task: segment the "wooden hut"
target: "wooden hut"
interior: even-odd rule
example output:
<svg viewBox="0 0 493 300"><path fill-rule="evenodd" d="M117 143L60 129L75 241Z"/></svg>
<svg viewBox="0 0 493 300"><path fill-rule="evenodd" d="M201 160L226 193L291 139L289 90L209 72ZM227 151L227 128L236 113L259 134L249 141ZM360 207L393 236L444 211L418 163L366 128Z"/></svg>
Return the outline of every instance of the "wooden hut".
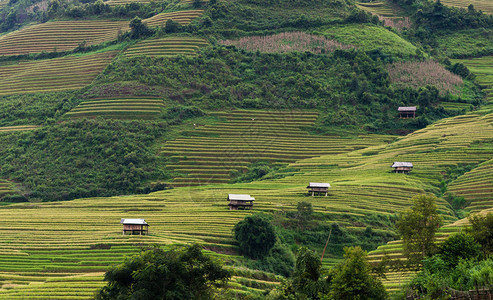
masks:
<svg viewBox="0 0 493 300"><path fill-rule="evenodd" d="M401 119L414 118L416 117L416 106L411 106L409 107L398 107L399 116Z"/></svg>
<svg viewBox="0 0 493 300"><path fill-rule="evenodd" d="M229 202L228 206L230 210L246 209L250 209L253 205L253 201L255 201L255 198L250 196L251 195L243 194L229 194L227 199Z"/></svg>
<svg viewBox="0 0 493 300"><path fill-rule="evenodd" d="M394 162L391 167L394 168L394 172L397 173L408 173L412 170L413 166L413 164L409 162Z"/></svg>
<svg viewBox="0 0 493 300"><path fill-rule="evenodd" d="M316 194L320 195L325 193L325 196L329 195L328 194L328 189L330 188L330 184L328 183L316 183L310 182L308 186L307 185L308 192L312 194L313 197Z"/></svg>
<svg viewBox="0 0 493 300"><path fill-rule="evenodd" d="M122 218L120 223L123 224L123 235L127 234L125 233L129 233L132 235L136 234L143 235L147 235L148 233L148 228L149 226L144 219L124 219Z"/></svg>

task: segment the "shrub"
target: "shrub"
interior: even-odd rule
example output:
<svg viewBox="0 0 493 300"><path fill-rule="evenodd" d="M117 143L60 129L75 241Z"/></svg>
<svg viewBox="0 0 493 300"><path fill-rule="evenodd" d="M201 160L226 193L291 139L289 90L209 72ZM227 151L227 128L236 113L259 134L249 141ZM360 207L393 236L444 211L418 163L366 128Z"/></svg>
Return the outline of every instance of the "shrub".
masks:
<svg viewBox="0 0 493 300"><path fill-rule="evenodd" d="M7 195L1 198L1 202L17 203L24 202L28 202L28 200L25 196L21 195L13 194L15 195Z"/></svg>
<svg viewBox="0 0 493 300"><path fill-rule="evenodd" d="M344 248L345 255L344 253L345 261L334 268L329 278L331 284L330 287L329 299L337 300L338 299L353 299L370 300L387 299L387 293L381 281L371 275L371 267L367 260L367 253L359 247Z"/></svg>
<svg viewBox="0 0 493 300"><path fill-rule="evenodd" d="M259 215L246 216L245 219L236 224L234 228L234 236L239 245L241 253L251 258L256 259L265 257L274 245L276 241L276 234L272 225L266 217Z"/></svg>
<svg viewBox="0 0 493 300"><path fill-rule="evenodd" d="M200 246L195 244L179 249L172 249L168 251L164 251L158 248L148 250L127 260L122 264L112 268L105 275L105 280L109 283L99 291L96 299L190 299L213 299L213 289L224 286L230 275L229 271L223 269L221 264L202 253Z"/></svg>
<svg viewBox="0 0 493 300"><path fill-rule="evenodd" d="M475 241L473 236L469 234L461 232L453 235L448 238L440 247L439 253L446 264L450 267L454 267L458 264L461 259L471 259L476 258L480 255L480 251L481 245Z"/></svg>

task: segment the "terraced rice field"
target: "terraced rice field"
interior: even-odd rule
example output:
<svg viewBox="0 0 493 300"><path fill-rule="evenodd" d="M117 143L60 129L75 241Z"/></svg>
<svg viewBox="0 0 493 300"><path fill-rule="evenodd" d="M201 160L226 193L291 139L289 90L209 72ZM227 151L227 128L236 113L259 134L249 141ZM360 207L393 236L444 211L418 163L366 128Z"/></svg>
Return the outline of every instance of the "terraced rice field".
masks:
<svg viewBox="0 0 493 300"><path fill-rule="evenodd" d="M391 5L389 3L382 1L378 2L359 2L356 4L358 8L379 16L388 17L393 17L395 16L395 12Z"/></svg>
<svg viewBox="0 0 493 300"><path fill-rule="evenodd" d="M123 6L127 4L134 3L141 3L146 4L144 3L149 3L153 0L107 0L109 1L104 1L104 3L109 5L112 6L121 5Z"/></svg>
<svg viewBox="0 0 493 300"><path fill-rule="evenodd" d="M492 136L491 128L493 123L493 116L491 105L487 105L477 113L444 120L423 130L411 135L407 139L416 134L421 135L423 131L443 131L441 137L448 140L433 146L434 151L442 152L442 157L452 154L451 149L446 145L452 145L453 148L462 149L462 159L455 160L455 164L468 164L475 163L463 158L471 154L483 159L491 157L470 171L455 180L448 186L448 190L459 196L463 196L468 202L467 210L482 213L493 212L493 200L491 196L493 192L493 159L493 150L491 146ZM463 60L455 60L463 63L477 76L476 80L480 82L488 92L488 104L492 103L493 94L491 88L493 84L493 57L483 57ZM371 261L377 262L385 255L392 259L404 260L401 241L394 241L380 247L369 255ZM389 291L398 290L415 272L405 271L390 271L386 274L389 279L383 282ZM462 219L440 229L437 235L438 241L443 241L450 235L460 230L463 226L467 226L467 219ZM423 143L414 142L417 146L416 151L422 155L430 150L423 148ZM474 130L481 131L486 130L485 134L479 132L473 137ZM426 135L419 138L433 142ZM442 164L435 161L438 167ZM454 165L453 161L447 163ZM445 142L444 147L439 147Z"/></svg>
<svg viewBox="0 0 493 300"><path fill-rule="evenodd" d="M164 27L167 20L171 19L177 22L182 25L188 25L193 19L202 15L203 10L199 9L200 10L188 10L166 13L161 13L149 18L142 21L149 26L154 27Z"/></svg>
<svg viewBox="0 0 493 300"><path fill-rule="evenodd" d="M102 275L108 266L122 262L125 256L136 254L143 246L153 244L186 243L194 241L200 242L211 247L219 243L226 248L232 248L231 229L233 225L245 216L245 212L232 213L223 206L223 201L217 201L211 192L201 195L206 197L203 202L190 199L179 193L162 192L142 197L122 197L89 199L58 203L48 203L13 205L0 211L0 215L9 217L0 221L0 286L0 298L5 299L45 298L68 299L90 299L97 288L103 286ZM122 236L121 232L120 217L143 216L151 226L149 236ZM245 287L245 281L258 281L261 287L261 280L255 279L255 273L262 273L239 268L231 284L232 290L241 293L261 294L264 290ZM268 287L278 284L277 277L265 274L266 279L262 286ZM222 256L211 251L211 255Z"/></svg>
<svg viewBox="0 0 493 300"><path fill-rule="evenodd" d="M485 89L483 89L487 94L488 99L488 103L493 104L493 56L484 56L484 57L468 59L454 59L453 61L454 63L458 62L462 63L468 67L470 71L476 75L476 81Z"/></svg>
<svg viewBox="0 0 493 300"><path fill-rule="evenodd" d="M181 0L180 3L185 4L193 4L194 1L192 0ZM210 1L206 0L204 0L200 2L204 3L208 3Z"/></svg>
<svg viewBox="0 0 493 300"><path fill-rule="evenodd" d="M66 114L68 116L72 118L89 117L99 117L125 119L152 119L158 117L164 105L163 99L158 98L126 98L104 99L89 99L84 101L75 108Z"/></svg>
<svg viewBox="0 0 493 300"><path fill-rule="evenodd" d="M377 2L357 2L356 5L359 8L374 15L378 16L385 26L391 27L400 31L404 28L411 28L411 22L408 16L405 15L405 11L402 10L399 6L394 4L389 1L379 1Z"/></svg>
<svg viewBox="0 0 493 300"><path fill-rule="evenodd" d="M471 104L466 103L452 102L441 102L440 104L444 109L449 110L455 110L453 111L462 110L468 110L471 108Z"/></svg>
<svg viewBox="0 0 493 300"><path fill-rule="evenodd" d="M142 41L131 47L124 52L124 55L131 57L133 56L144 55L155 57L162 56L185 55L194 55L199 48L208 45L207 41L201 38L181 37L173 37L171 38L163 38L147 40Z"/></svg>
<svg viewBox="0 0 493 300"><path fill-rule="evenodd" d="M103 69L118 52L113 51L77 56L67 56L60 58L31 61L21 61L17 63L13 63L0 65L0 95L27 93L59 91L79 89L90 83Z"/></svg>
<svg viewBox="0 0 493 300"><path fill-rule="evenodd" d="M169 156L179 161L169 166L175 171L185 174L185 177L175 178L172 184L176 186L203 185L215 183L226 183L230 181L230 173L234 170L246 170L252 161L269 161L275 163L289 163L304 158L326 154L337 154L369 146L379 142L388 137L362 137L358 140L352 140L333 137L314 136L300 128L312 126L318 114L314 112L286 111L269 111L237 110L230 112L211 113L216 116L227 120L223 123L203 126L198 125L189 132L190 138L182 138L166 143L162 149L162 154Z"/></svg>
<svg viewBox="0 0 493 300"><path fill-rule="evenodd" d="M168 143L182 155L191 148L199 150L190 169L204 165L214 166L214 158L219 156L216 146L231 150L221 155L228 158L209 170L225 170L228 163L235 162L246 167L251 159L263 158L281 161L298 160L289 165L299 170L294 174L280 179L238 184L220 184L171 189L146 195L85 199L63 202L18 204L0 207L0 298L13 299L44 297L75 299L89 298L100 285L102 273L112 264L122 261L124 256L139 251L139 245L199 242L216 251L234 253L236 248L232 240L231 230L236 223L251 212L283 212L294 210L298 201L311 201L315 211L330 215L330 222L336 222L352 231L365 230L359 221L366 218L387 218L408 207L410 198L417 193L437 191L442 172L448 167L463 163L474 164L492 160L493 150L485 142L493 137L493 114L483 112L447 119L395 141L393 137L376 135L343 139L333 136L317 136L313 139L299 127L310 124L316 117L316 113L282 112L261 114L254 111L237 111L217 114L224 119L228 122L189 129L197 135L209 135L209 140L197 136ZM121 236L120 218L145 218L151 226L150 236ZM247 193L257 198L252 211L229 211L226 199L228 193L242 194ZM233 292L261 295L262 289L246 288L245 280L258 280L250 271L233 267L237 273L231 285ZM306 195L307 182L330 182L331 188L328 197L313 197ZM390 164L397 160L411 161L416 165L410 175L390 173ZM447 203L440 198L439 209L449 225L456 221ZM409 276L403 273L389 275L388 288L395 288ZM318 157L297 160L302 148ZM232 262L237 256L210 253ZM332 254L326 252L325 265L335 262ZM268 277L265 287L278 284L274 277ZM221 145L227 141L226 131L230 137L229 148ZM278 143L285 143L281 151L275 152ZM257 150L246 156L248 148ZM180 169L189 161L184 160L184 165L176 164ZM397 241L394 245L397 254L399 247ZM283 131L275 130L283 123ZM258 121L258 125L253 126L251 121ZM261 144L249 144L257 140Z"/></svg>
<svg viewBox="0 0 493 300"><path fill-rule="evenodd" d="M12 183L6 180L4 180L0 179L0 198L1 198L6 195L10 194L15 193L15 192L12 187Z"/></svg>
<svg viewBox="0 0 493 300"><path fill-rule="evenodd" d="M370 263L378 263L383 257L395 261L399 260L405 263L406 259L403 254L402 241L398 240L399 241L394 241L382 246L378 247L378 249L369 253L369 259ZM414 270L403 269L399 270L388 270L385 274L387 278L383 282L388 292L398 291L418 272ZM441 228L437 234L437 243L442 242L452 234L460 231L464 225L464 221L459 221Z"/></svg>
<svg viewBox="0 0 493 300"><path fill-rule="evenodd" d="M94 20L75 20L71 21L58 21L28 26L8 34L0 36L0 55L16 55L34 53L47 52L66 51L75 49L80 43L85 41L87 46L96 45L108 41L115 40L119 33L123 33L129 30L128 21Z"/></svg>
<svg viewBox="0 0 493 300"><path fill-rule="evenodd" d="M383 257L387 257L387 259L405 261L406 259L403 254L402 243L401 239L381 246L377 249L369 253L369 261L372 263L378 263ZM417 272L413 270L392 270L388 269L386 273L387 279L382 281L389 292L397 291L403 287ZM436 242L439 244L445 240L451 235L459 232L469 225L468 219L462 219L439 229L436 235ZM476 213L485 214L493 212L492 208L479 211Z"/></svg>
<svg viewBox="0 0 493 300"><path fill-rule="evenodd" d="M490 160L478 167L460 177L449 185L448 190L454 193L458 196L464 197L468 203L467 209L473 212L477 212L481 210L493 207L493 160Z"/></svg>
<svg viewBox="0 0 493 300"><path fill-rule="evenodd" d="M22 131L31 130L41 127L37 125L20 125L18 126L12 126L0 127L0 133L3 132Z"/></svg>
<svg viewBox="0 0 493 300"><path fill-rule="evenodd" d="M493 12L493 2L490 0L444 0L440 2L445 5L459 7L466 8L471 4L473 4L476 10L481 10L485 13L492 14Z"/></svg>

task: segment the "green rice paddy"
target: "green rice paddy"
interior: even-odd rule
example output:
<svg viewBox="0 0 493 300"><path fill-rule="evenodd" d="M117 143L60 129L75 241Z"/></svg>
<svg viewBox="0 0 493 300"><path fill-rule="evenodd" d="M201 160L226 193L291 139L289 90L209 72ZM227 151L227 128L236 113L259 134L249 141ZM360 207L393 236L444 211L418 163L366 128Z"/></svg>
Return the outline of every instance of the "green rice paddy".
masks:
<svg viewBox="0 0 493 300"><path fill-rule="evenodd" d="M384 17L393 17L397 14L396 13L395 9L388 2L382 1L379 1L375 2L360 2L356 4L357 7L361 9L376 15Z"/></svg>
<svg viewBox="0 0 493 300"><path fill-rule="evenodd" d="M154 57L180 55L194 55L199 48L208 45L207 41L201 38L181 37L170 37L166 38L162 38L146 40L142 41L131 47L124 52L124 55L129 57L133 56L144 55Z"/></svg>
<svg viewBox="0 0 493 300"><path fill-rule="evenodd" d="M81 56L67 56L60 58L30 61L21 61L17 63L8 63L0 64L0 95L61 91L64 90L73 90L81 88L89 84L95 78L117 53L114 51L95 53Z"/></svg>
<svg viewBox="0 0 493 300"><path fill-rule="evenodd" d="M197 124L189 129L195 136L168 142L162 151L176 152L177 157L190 157L176 162L176 168L207 171L202 165L209 165L210 172L223 171L228 168L227 162L247 165L250 161L260 158L284 161L297 170L294 174L280 179L238 184L214 184L176 188L146 195L83 199L63 202L17 204L0 207L0 284L0 299L44 298L89 298L102 283L102 274L111 265L122 261L126 255L137 253L142 245L198 242L215 251L209 254L219 256L231 263L238 259L231 231L234 225L246 215L253 212L280 212L294 210L299 201L310 201L316 211L330 216L330 222L337 222L350 230L360 230L367 226L358 222L361 218L380 218L393 215L409 206L409 200L415 193L436 192L443 172L449 167L461 164L486 164L492 157L491 147L485 143L493 137L493 113L473 113L443 120L431 126L396 140L392 136L370 135L343 139L336 136L312 136L301 128L310 125L317 115L309 112L265 112L243 110L215 114L227 122L208 125ZM229 292L261 295L262 289L248 287L246 281L259 280L252 270L239 269L233 265L229 266L235 270L235 275ZM150 225L150 236L121 236L120 218L145 218ZM228 193L250 194L256 198L253 211L229 211L226 199ZM331 188L328 197L312 197L306 194L307 182L330 182ZM393 161L412 161L415 169L408 175L391 173L390 166ZM411 274L408 270L389 275L386 285L392 291ZM439 200L439 209L448 224L453 224L456 220L447 202ZM399 257L399 246L397 242L384 246L392 256ZM279 281L268 273L265 288L274 286ZM335 258L329 253L324 260L325 265L333 263ZM284 130L276 134L278 126L284 126ZM262 144L251 144L251 140L259 140ZM283 156L277 148L289 153Z"/></svg>
<svg viewBox="0 0 493 300"><path fill-rule="evenodd" d="M491 14L493 13L493 2L489 0L465 0L467 1L461 0L444 0L440 2L445 5L458 7L465 8L472 4L475 8L477 11L482 10L484 13Z"/></svg>
<svg viewBox="0 0 493 300"><path fill-rule="evenodd" d="M163 99L157 98L140 98L134 97L132 98L100 99L88 99L84 101L75 108L66 114L68 116L72 118L89 117L99 117L125 119L153 119L159 116L164 105Z"/></svg>
<svg viewBox="0 0 493 300"><path fill-rule="evenodd" d="M163 154L178 161L168 166L185 176L175 178L171 185L176 186L207 185L214 183L228 183L231 179L230 174L234 171L241 170L245 171L252 162L259 161L268 161L274 163L289 163L300 159L327 154L339 154L377 144L390 137L383 136L362 136L354 140L335 137L326 137L313 135L301 129L313 125L318 115L316 112L298 111L270 111L237 110L229 112L212 113L212 115L227 121L211 125L196 124L183 134L190 136L167 142L162 149Z"/></svg>
<svg viewBox="0 0 493 300"><path fill-rule="evenodd" d="M149 18L142 21L147 25L153 27L164 27L167 20L171 19L176 22L180 23L182 25L186 25L190 23L193 19L200 16L203 12L203 10L200 9L196 10L188 10L166 13L161 13Z"/></svg>
<svg viewBox="0 0 493 300"><path fill-rule="evenodd" d="M0 198L1 198L6 195L12 194L16 193L15 192L13 188L13 184L10 182L6 180L0 180Z"/></svg>
<svg viewBox="0 0 493 300"><path fill-rule="evenodd" d="M10 126L0 127L0 132L6 132L19 131L32 130L40 127L37 125L20 125L18 126Z"/></svg>
<svg viewBox="0 0 493 300"><path fill-rule="evenodd" d="M129 30L128 21L94 20L74 20L70 21L57 21L28 26L0 37L0 55L15 55L46 52L52 52L73 50L80 44L84 42L86 46L96 45L108 41L115 40L120 32L121 34Z"/></svg>
<svg viewBox="0 0 493 300"><path fill-rule="evenodd" d="M476 81L483 87L483 91L487 94L487 100L489 104L493 103L493 56L485 56L483 57L467 59L454 59L453 62L460 62L467 66L471 72L477 76Z"/></svg>
<svg viewBox="0 0 493 300"><path fill-rule="evenodd" d="M484 158L492 157L491 145L493 134L489 129L493 123L493 114L491 108L493 97L492 89L493 85L493 60L490 56L486 57L458 60L453 61L463 63L477 76L476 80L482 85L487 94L486 105L476 114L470 114L442 121L424 130L430 130L434 127L442 128L443 132L440 138L451 139L446 143L463 149L463 157L472 152L477 154L484 153ZM448 191L465 198L467 202L466 210L475 213L483 213L492 212L493 202L493 185L491 179L493 172L493 161L489 158L470 171L459 177L448 185ZM380 247L369 255L371 261L378 262L385 255L392 259L399 259L404 260L401 241L394 241ZM397 290L412 277L413 272L407 271L390 271L386 273L387 279L383 282L389 291ZM466 219L462 219L440 229L436 240L441 241L468 224ZM486 130L486 135L480 132L467 143L467 131L471 133L476 130ZM457 165L467 165L475 162L459 159L455 161ZM443 155L447 153L451 154L450 149L440 149L440 147L434 147L436 151L441 151ZM427 149L419 149L420 156L426 153ZM421 134L422 130L410 135Z"/></svg>

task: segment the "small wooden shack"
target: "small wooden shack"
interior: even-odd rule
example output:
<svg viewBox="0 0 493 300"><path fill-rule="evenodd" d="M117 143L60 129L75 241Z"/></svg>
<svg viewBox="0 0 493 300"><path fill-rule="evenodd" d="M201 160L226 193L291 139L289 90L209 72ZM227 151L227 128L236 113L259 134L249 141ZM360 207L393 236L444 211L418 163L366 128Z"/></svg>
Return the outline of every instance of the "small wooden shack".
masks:
<svg viewBox="0 0 493 300"><path fill-rule="evenodd" d="M397 173L408 173L412 170L413 166L413 164L409 162L394 162L391 167L394 168L394 172Z"/></svg>
<svg viewBox="0 0 493 300"><path fill-rule="evenodd" d="M402 119L415 118L416 116L416 106L411 106L409 107L398 107L399 117Z"/></svg>
<svg viewBox="0 0 493 300"><path fill-rule="evenodd" d="M253 205L253 201L255 201L255 198L250 196L251 195L243 194L229 194L227 199L229 202L228 206L230 210L246 209L250 209Z"/></svg>
<svg viewBox="0 0 493 300"><path fill-rule="evenodd" d="M316 183L310 182L308 186L307 185L308 192L312 194L312 196L315 196L315 194L321 195L322 194L328 195L328 189L330 188L330 184L328 183Z"/></svg>
<svg viewBox="0 0 493 300"><path fill-rule="evenodd" d="M149 226L144 219L124 219L122 218L120 223L123 224L123 234L124 236L127 232L128 233L132 235L136 234L141 235L147 235L148 233L148 228Z"/></svg>

